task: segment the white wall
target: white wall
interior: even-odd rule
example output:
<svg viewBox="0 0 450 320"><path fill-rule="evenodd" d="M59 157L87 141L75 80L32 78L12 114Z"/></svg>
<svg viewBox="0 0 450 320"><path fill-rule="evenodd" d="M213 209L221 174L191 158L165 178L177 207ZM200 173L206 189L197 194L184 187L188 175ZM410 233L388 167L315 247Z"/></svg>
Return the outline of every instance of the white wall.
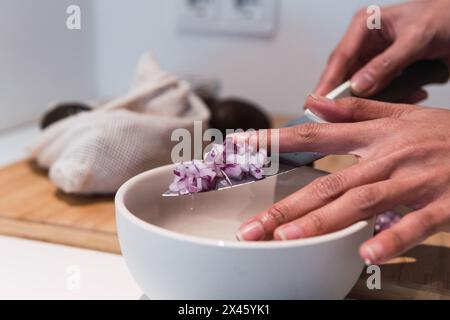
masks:
<svg viewBox="0 0 450 320"><path fill-rule="evenodd" d="M306 94L314 88L328 55L347 27L354 12L359 8L373 3L373 1L357 0L282 0L280 23L277 35L270 39L264 39L229 36L199 35L179 33L176 29L176 12L174 8L175 0L157 1L136 0L132 1L112 0L97 0L97 40L99 60L98 66L100 95L105 96L117 94L127 89L138 54L150 49L156 53L164 67L184 75L198 74L216 76L223 82L223 95L235 95L253 99L272 112L298 114ZM439 95L433 99L433 103L450 105L450 94L448 90L438 90ZM375 1L380 5L397 2L392 0Z"/></svg>
<svg viewBox="0 0 450 320"><path fill-rule="evenodd" d="M50 101L91 98L96 95L94 61L91 19L91 0L0 0L0 129L8 128L38 118L46 108ZM66 9L68 5L76 3L81 4L84 9L82 19L84 29L80 31L69 31L66 27Z"/></svg>
<svg viewBox="0 0 450 320"><path fill-rule="evenodd" d="M278 33L270 39L227 36L199 35L180 33L176 30L176 11L174 7L175 0L39 0L0 0L0 129L38 118L50 101L109 97L125 92L128 88L136 62L140 54L150 49L156 53L164 67L182 75L216 76L222 82L224 95L242 96L258 102L271 112L279 113L300 114L304 97L314 88L329 53L345 30L352 15L358 8L373 3L369 0L282 0ZM69 4L80 4L82 9L82 31L70 31L65 28L66 9ZM450 106L450 91L448 87L432 90L433 95L428 104L438 106ZM378 0L378 4L394 3L394 0Z"/></svg>

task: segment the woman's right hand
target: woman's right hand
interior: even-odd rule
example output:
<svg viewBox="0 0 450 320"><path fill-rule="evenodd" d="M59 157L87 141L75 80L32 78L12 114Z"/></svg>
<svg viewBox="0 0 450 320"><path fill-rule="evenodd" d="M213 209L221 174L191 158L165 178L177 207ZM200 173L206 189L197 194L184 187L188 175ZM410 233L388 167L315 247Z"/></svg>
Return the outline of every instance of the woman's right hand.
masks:
<svg viewBox="0 0 450 320"><path fill-rule="evenodd" d="M365 9L356 14L347 32L332 54L316 90L317 94L324 95L346 80L351 79L353 93L362 97L370 97L385 88L404 69L415 62L426 59L441 59L448 63L450 62L450 0L423 0L410 2L381 9L381 29L370 30L367 26L368 15ZM426 91L412 93L409 102L413 103L426 97Z"/></svg>

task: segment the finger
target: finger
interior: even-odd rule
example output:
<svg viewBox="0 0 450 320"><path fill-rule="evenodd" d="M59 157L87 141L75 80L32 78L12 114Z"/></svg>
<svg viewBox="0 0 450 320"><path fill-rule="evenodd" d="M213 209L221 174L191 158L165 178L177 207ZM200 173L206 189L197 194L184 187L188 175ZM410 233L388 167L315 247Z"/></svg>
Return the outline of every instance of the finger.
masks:
<svg viewBox="0 0 450 320"><path fill-rule="evenodd" d="M379 213L391 210L399 205L411 202L419 197L424 196L423 179L418 179L416 177L407 179L388 180L362 186L352 189L336 200L327 205L308 214L301 218L286 225L279 227L274 234L276 240L292 240L317 236L337 231L345 228L359 221L367 218Z"/></svg>
<svg viewBox="0 0 450 320"><path fill-rule="evenodd" d="M367 36L368 32L366 25L366 16L365 12L360 12L355 16L346 33L330 57L325 70L322 75L315 92L320 95L326 95L334 88L344 81L347 75L352 73L354 67L357 62L359 55L359 53Z"/></svg>
<svg viewBox="0 0 450 320"><path fill-rule="evenodd" d="M417 43L406 37L404 37L399 39L385 51L371 60L368 64L355 74L351 80L351 84L353 93L362 97L369 97L379 92L383 89L409 65L418 60L419 60L421 47L417 45Z"/></svg>
<svg viewBox="0 0 450 320"><path fill-rule="evenodd" d="M403 102L409 104L417 104L428 98L428 92L425 90L421 89L413 93L407 97L405 98Z"/></svg>
<svg viewBox="0 0 450 320"><path fill-rule="evenodd" d="M375 161L357 164L338 173L329 175L318 179L292 195L275 204L270 208L251 218L241 225L237 235L241 241L257 241L271 238L275 229L279 226L299 218L331 202L349 190L364 184L368 184L387 179L391 174L397 161L398 156L394 155Z"/></svg>
<svg viewBox="0 0 450 320"><path fill-rule="evenodd" d="M328 121L333 122L356 122L373 120L383 118L399 118L404 115L418 109L418 107L405 104L396 104L376 101L352 97L333 100L315 95L309 95L304 105L314 113Z"/></svg>
<svg viewBox="0 0 450 320"><path fill-rule="evenodd" d="M365 260L368 265L377 264L381 264L404 253L411 248L427 239L430 236L440 231L442 227L450 223L450 216L447 209L450 203L441 203L432 205L411 213L402 218L398 223L391 228L381 233L374 238L363 244L360 249L360 255Z"/></svg>
<svg viewBox="0 0 450 320"><path fill-rule="evenodd" d="M360 156L360 152L379 137L378 123L357 123L327 124L309 123L293 127L271 130L264 130L256 132L239 133L228 136L227 138L239 143L247 143L258 148L264 147L269 150L277 150L281 153L301 152L317 152L325 154L330 154L341 155L348 154Z"/></svg>

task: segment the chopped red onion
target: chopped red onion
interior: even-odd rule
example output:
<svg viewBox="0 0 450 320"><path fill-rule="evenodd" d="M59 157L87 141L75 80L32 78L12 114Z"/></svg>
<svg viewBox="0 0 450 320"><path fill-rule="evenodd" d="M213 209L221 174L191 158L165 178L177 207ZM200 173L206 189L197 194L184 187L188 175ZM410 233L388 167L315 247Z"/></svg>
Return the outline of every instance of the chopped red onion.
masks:
<svg viewBox="0 0 450 320"><path fill-rule="evenodd" d="M396 224L401 220L401 216L397 213L393 211L389 211L378 215L376 219L375 226L375 231L377 234L390 228Z"/></svg>
<svg viewBox="0 0 450 320"><path fill-rule="evenodd" d="M241 180L245 178L252 177L256 180L260 180L264 178L264 169L269 163L266 150L262 149L258 150L247 144L226 143L222 145L217 144L213 145L211 151L206 154L203 161L197 160L182 163L177 165L174 171L174 180L170 187L170 191L184 195L184 194L204 192L212 190L216 188L217 183L226 183L231 184L231 180Z"/></svg>
<svg viewBox="0 0 450 320"><path fill-rule="evenodd" d="M175 177L173 182L168 189L173 192L177 192L181 194L196 193L209 190L212 188L215 179L217 175L215 171L205 165L202 161L194 160L194 161L182 163L176 166L174 173Z"/></svg>

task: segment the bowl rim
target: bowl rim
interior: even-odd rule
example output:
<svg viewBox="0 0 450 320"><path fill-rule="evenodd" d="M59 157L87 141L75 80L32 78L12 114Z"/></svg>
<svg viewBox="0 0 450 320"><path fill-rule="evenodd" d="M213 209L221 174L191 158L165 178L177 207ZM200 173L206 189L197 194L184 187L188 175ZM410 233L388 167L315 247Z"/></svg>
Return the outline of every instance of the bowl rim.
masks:
<svg viewBox="0 0 450 320"><path fill-rule="evenodd" d="M220 247L236 249L276 249L300 247L310 246L334 241L345 238L360 231L369 226L374 224L375 217L360 221L344 229L324 235L304 239L283 241L247 242L237 242L226 240L217 240L204 237L189 235L165 229L161 227L152 224L134 215L126 206L124 202L124 198L130 188L137 183L158 172L169 170L173 170L174 165L167 165L144 172L130 179L121 186L115 196L115 201L116 219L119 214L129 221L141 228L168 239L182 241L188 243L212 247ZM118 227L118 235L120 240L120 232ZM116 224L119 226L119 222Z"/></svg>

